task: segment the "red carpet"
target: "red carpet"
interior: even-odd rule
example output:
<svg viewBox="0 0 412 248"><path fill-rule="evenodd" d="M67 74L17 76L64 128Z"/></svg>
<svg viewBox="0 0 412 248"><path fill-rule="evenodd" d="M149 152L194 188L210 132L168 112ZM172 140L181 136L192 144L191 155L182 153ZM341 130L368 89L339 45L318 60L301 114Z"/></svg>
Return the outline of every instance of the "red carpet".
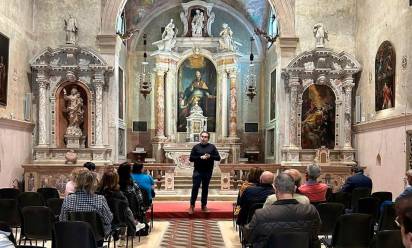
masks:
<svg viewBox="0 0 412 248"><path fill-rule="evenodd" d="M158 219L177 218L196 218L213 219L218 218L231 219L233 210L233 203L229 201L209 201L207 206L210 212L206 213L201 211L200 202L196 204L198 204L195 209L195 213L192 215L188 215L189 202L177 201L154 201L153 206L154 218Z"/></svg>

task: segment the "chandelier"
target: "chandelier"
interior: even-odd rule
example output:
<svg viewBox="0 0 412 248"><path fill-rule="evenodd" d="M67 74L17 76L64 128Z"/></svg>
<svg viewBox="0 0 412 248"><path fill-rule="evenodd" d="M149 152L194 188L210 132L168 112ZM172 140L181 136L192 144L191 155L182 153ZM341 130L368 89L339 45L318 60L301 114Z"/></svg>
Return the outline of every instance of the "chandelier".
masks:
<svg viewBox="0 0 412 248"><path fill-rule="evenodd" d="M250 62L248 72L246 76L246 94L249 98L251 102L256 95L256 81L255 66L253 62L254 57L253 52L253 44L254 38L252 37L250 37Z"/></svg>
<svg viewBox="0 0 412 248"><path fill-rule="evenodd" d="M140 92L144 97L146 100L146 96L150 93L152 89L151 82L151 74L147 72L148 63L147 60L147 47L146 49L147 43L147 36L145 33L143 36L144 51L143 58L142 67L141 71L138 76Z"/></svg>

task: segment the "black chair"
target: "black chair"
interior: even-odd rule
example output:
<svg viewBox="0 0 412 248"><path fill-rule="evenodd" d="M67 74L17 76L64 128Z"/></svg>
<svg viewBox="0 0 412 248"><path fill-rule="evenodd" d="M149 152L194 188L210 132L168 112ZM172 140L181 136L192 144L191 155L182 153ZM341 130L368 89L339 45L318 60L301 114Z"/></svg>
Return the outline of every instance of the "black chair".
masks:
<svg viewBox="0 0 412 248"><path fill-rule="evenodd" d="M127 229L127 222L126 209L128 206L127 202L118 199L108 198L110 199L106 199L109 207L110 209L113 214L112 229L121 228ZM126 247L128 247L129 235L129 229L126 234ZM133 248L133 238L135 235L135 230L132 230L133 232L131 244ZM140 236L139 239L140 241Z"/></svg>
<svg viewBox="0 0 412 248"><path fill-rule="evenodd" d="M378 204L377 200L373 197L366 197L364 198L360 198L358 201L357 208L355 211L356 213L360 213L369 214L371 215L374 221L374 223L376 222L379 208L378 209Z"/></svg>
<svg viewBox="0 0 412 248"><path fill-rule="evenodd" d="M53 198L60 198L60 196L58 190L55 188L45 187L43 188L38 188L37 191L43 198L43 201L46 202L47 202L48 199Z"/></svg>
<svg viewBox="0 0 412 248"><path fill-rule="evenodd" d="M100 216L98 216L96 212L69 212L68 215L68 220L71 221L83 221L89 223L93 232L95 238L97 243L102 242L106 242L108 243L108 247L110 247L110 245L111 239L114 234L113 232L106 236L104 232L103 224L101 219ZM116 247L116 244L113 245Z"/></svg>
<svg viewBox="0 0 412 248"><path fill-rule="evenodd" d="M11 188L1 188L0 191L0 199L17 199L18 195L20 194L20 190L19 189Z"/></svg>
<svg viewBox="0 0 412 248"><path fill-rule="evenodd" d="M35 192L23 192L18 196L17 201L18 199L18 207L20 211L25 207L30 206L45 206L45 202L44 202L42 197L39 193Z"/></svg>
<svg viewBox="0 0 412 248"><path fill-rule="evenodd" d="M352 211L356 211L356 210L358 206L358 202L360 198L363 198L371 196L371 190L370 188L362 187L358 187L354 189L353 190L351 194L351 207Z"/></svg>
<svg viewBox="0 0 412 248"><path fill-rule="evenodd" d="M373 223L372 216L365 214L354 213L352 214L344 214L339 217L337 222L333 233L332 238L331 244L324 244L328 247L341 248L368 248L371 240L373 236Z"/></svg>
<svg viewBox="0 0 412 248"><path fill-rule="evenodd" d="M376 248L389 248L387 247L396 248L404 248L403 244L402 243L402 239L401 235L400 230L383 230L385 231L381 231L376 234Z"/></svg>
<svg viewBox="0 0 412 248"><path fill-rule="evenodd" d="M51 210L56 218L57 217L60 215L61 209L64 199L60 198L51 198L47 200L47 205Z"/></svg>
<svg viewBox="0 0 412 248"><path fill-rule="evenodd" d="M323 235L327 236L332 234L337 221L339 217L343 214L344 214L344 210L345 206L341 203L327 202L329 203L323 203L316 206L318 212L321 219L321 227L319 233L319 235Z"/></svg>
<svg viewBox="0 0 412 248"><path fill-rule="evenodd" d="M264 204L265 203L255 203L251 205L248 211L247 217L247 221L246 224L248 224L251 220L256 210L262 208ZM239 236L241 243L245 246L247 246L245 239L244 241L243 232L243 226L239 226Z"/></svg>
<svg viewBox="0 0 412 248"><path fill-rule="evenodd" d="M270 236L266 245L266 248L309 248L310 241L309 234L308 232L273 232Z"/></svg>
<svg viewBox="0 0 412 248"><path fill-rule="evenodd" d="M387 204L383 206L383 209L379 219L377 231L390 230L397 230L399 229L397 226L394 221L396 218L395 203L390 203L392 204Z"/></svg>
<svg viewBox="0 0 412 248"><path fill-rule="evenodd" d="M54 215L48 207L42 206L30 206L22 208L23 223L24 227L22 228L22 232L21 236L24 236L24 242L26 243L27 240L29 240L31 246L31 240L36 240L36 246L37 244L37 240L42 240L44 245L44 240L52 240L52 235L54 224ZM19 242L21 244L21 238Z"/></svg>
<svg viewBox="0 0 412 248"><path fill-rule="evenodd" d="M141 192L143 197L143 200L144 204L147 209L150 209L150 229L154 228L153 227L154 219L153 206L152 202L150 202L148 197L148 193L144 188L140 187Z"/></svg>
<svg viewBox="0 0 412 248"><path fill-rule="evenodd" d="M56 248L74 248L72 247L81 248L97 248L96 241L92 230L89 223L81 221L69 221L67 222L57 222L55 225L55 240Z"/></svg>
<svg viewBox="0 0 412 248"><path fill-rule="evenodd" d="M15 237L17 240L17 230L21 225L21 220L19 212L17 206L17 200L13 199L0 199L0 220L12 228L15 228Z"/></svg>
<svg viewBox="0 0 412 248"><path fill-rule="evenodd" d="M378 206L379 206L385 201L392 201L392 192L380 191L379 192L375 192L370 195L378 200Z"/></svg>
<svg viewBox="0 0 412 248"><path fill-rule="evenodd" d="M345 206L345 209L349 209L351 204L351 193L345 192L336 192L335 194L334 192L330 198L330 202L334 202L341 203Z"/></svg>

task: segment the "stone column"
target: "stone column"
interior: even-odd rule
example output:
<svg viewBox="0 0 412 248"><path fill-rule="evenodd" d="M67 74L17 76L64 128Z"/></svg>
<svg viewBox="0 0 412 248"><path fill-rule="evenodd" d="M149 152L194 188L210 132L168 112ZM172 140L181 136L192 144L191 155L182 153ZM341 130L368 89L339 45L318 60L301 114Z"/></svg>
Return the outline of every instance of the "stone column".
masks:
<svg viewBox="0 0 412 248"><path fill-rule="evenodd" d="M177 102L177 90L178 86L175 79L176 77L176 66L175 61L170 61L169 65L170 65L169 69L167 72L166 77L165 88L167 88L165 99L166 99L165 114L166 118L165 119L165 123L166 127L165 134L171 141L175 141L177 137L176 136L177 133L176 128L177 128L176 124L177 118L176 120L177 108L176 110Z"/></svg>
<svg viewBox="0 0 412 248"><path fill-rule="evenodd" d="M94 75L93 83L95 87L95 97L96 101L95 106L95 146L98 147L103 147L103 102L102 97L103 99L103 93L104 77L102 72L99 72Z"/></svg>
<svg viewBox="0 0 412 248"><path fill-rule="evenodd" d="M353 79L352 75L350 75L346 77L344 81L343 86L345 93L345 99L344 124L344 138L345 136L344 145L344 149L354 149L352 148L351 139L351 109L352 93L352 89L355 84L353 83Z"/></svg>
<svg viewBox="0 0 412 248"><path fill-rule="evenodd" d="M232 138L238 138L237 135L237 111L238 107L237 106L237 94L236 83L237 73L236 69L231 69L230 71L229 69L230 87L230 102L229 123L229 137Z"/></svg>
<svg viewBox="0 0 412 248"><path fill-rule="evenodd" d="M290 118L289 139L289 146L293 148L298 148L297 143L298 145L297 134L298 130L297 129L298 124L297 115L297 101L298 93L299 79L298 77L292 77L289 79L290 97Z"/></svg>
<svg viewBox="0 0 412 248"><path fill-rule="evenodd" d="M38 83L39 87L39 121L38 119L39 125L38 131L39 135L39 140L38 145L42 147L46 147L48 145L47 140L48 133L47 132L47 122L48 118L47 113L47 94L49 82L44 72L39 72L37 76L36 81Z"/></svg>
<svg viewBox="0 0 412 248"><path fill-rule="evenodd" d="M155 139L157 140L161 140L165 139L165 119L164 94L164 77L165 73L164 69L156 68L155 89L155 93L154 97L155 101Z"/></svg>

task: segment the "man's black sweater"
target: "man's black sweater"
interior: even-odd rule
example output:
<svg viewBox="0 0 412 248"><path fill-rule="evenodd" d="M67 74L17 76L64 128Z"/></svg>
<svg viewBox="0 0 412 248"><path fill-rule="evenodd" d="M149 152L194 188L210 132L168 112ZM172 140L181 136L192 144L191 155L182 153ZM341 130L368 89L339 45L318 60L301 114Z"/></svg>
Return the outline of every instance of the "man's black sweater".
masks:
<svg viewBox="0 0 412 248"><path fill-rule="evenodd" d="M193 147L190 156L190 162L194 162L194 167L196 171L201 172L211 172L213 169L214 161L220 161L220 156L215 146L214 145L209 143L205 144L199 143ZM207 159L201 159L201 156L205 155L206 153L210 155L211 156Z"/></svg>

